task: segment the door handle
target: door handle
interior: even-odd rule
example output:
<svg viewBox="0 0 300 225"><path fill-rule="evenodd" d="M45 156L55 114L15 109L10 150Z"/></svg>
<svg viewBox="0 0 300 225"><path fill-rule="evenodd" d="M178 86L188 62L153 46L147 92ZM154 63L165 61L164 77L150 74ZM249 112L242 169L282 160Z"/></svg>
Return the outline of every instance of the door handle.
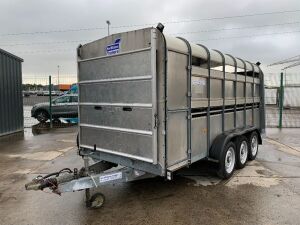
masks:
<svg viewBox="0 0 300 225"><path fill-rule="evenodd" d="M125 107L124 105L123 110L124 111L132 111L132 107Z"/></svg>
<svg viewBox="0 0 300 225"><path fill-rule="evenodd" d="M102 106L94 106L94 109L97 110L102 110Z"/></svg>

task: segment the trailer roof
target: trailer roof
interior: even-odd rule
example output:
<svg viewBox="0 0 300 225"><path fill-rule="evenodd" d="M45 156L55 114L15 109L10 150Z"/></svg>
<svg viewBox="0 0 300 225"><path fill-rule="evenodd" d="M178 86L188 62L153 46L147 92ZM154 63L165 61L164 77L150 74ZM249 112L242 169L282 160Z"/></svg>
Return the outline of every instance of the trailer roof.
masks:
<svg viewBox="0 0 300 225"><path fill-rule="evenodd" d="M251 71L254 69L255 72L259 73L259 68L256 64L252 63L249 62L239 58L237 58L227 54L224 54L216 50L210 50L208 49L210 56L210 60L214 62L216 62L222 64L223 60L223 55L225 60L225 65L235 66L235 61L236 63L238 68L240 68L244 69L246 65L246 69L247 71ZM181 52L188 54L188 48L185 42L179 38L173 37L172 37L165 35L166 40L168 49ZM208 60L208 56L207 51L205 46L199 45L194 43L190 43L193 56Z"/></svg>
<svg viewBox="0 0 300 225"><path fill-rule="evenodd" d="M212 50L208 49L203 45L189 42L191 48L192 56L207 60L209 55L212 67L217 67L223 65L223 58L225 61L225 66L230 66L235 67L235 66L239 69L249 71L253 71L259 74L260 70L259 66L254 63L232 56L228 54L224 54L217 50ZM188 54L188 47L185 41L177 37L172 37L164 34L166 41L167 49L171 50L184 53L184 54ZM97 52L94 45L100 40L110 37L116 37L123 33L127 33L129 34L141 30L158 29L153 27L147 27L149 28L144 28L132 31L127 32L123 32L110 35L106 37L83 45L84 46L88 46L91 48L91 52ZM109 39L110 41L105 44L107 45L115 40Z"/></svg>

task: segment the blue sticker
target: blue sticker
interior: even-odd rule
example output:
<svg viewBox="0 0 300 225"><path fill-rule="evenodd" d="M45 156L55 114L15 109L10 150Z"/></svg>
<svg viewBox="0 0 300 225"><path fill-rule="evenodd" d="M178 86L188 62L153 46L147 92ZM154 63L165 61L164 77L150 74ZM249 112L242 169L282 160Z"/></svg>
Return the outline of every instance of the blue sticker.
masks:
<svg viewBox="0 0 300 225"><path fill-rule="evenodd" d="M106 51L107 55L111 55L119 53L120 48L121 40L119 37L118 39L116 39L114 43L109 45L106 47Z"/></svg>

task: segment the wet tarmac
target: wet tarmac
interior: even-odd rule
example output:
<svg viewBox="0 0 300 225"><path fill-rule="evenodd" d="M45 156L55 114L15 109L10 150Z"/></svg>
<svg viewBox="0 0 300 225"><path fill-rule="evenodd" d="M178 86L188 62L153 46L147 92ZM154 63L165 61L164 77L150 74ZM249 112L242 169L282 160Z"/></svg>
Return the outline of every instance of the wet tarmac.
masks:
<svg viewBox="0 0 300 225"><path fill-rule="evenodd" d="M70 127L36 136L23 136L0 138L0 224L161 224L300 224L300 129L285 129L281 131L274 129L267 130L268 134L263 146L260 146L257 160L250 162L243 170L237 170L232 178L226 181L219 180L215 174L215 165L211 163L199 163L188 169L181 170L172 181L166 181L161 178L156 178L115 185L107 185L96 191L100 191L106 196L106 201L103 207L97 210L86 209L84 201L84 192L66 193L60 196L49 192L25 191L24 184L38 175L53 172L66 167L81 167L83 163L77 152L75 145L76 127Z"/></svg>

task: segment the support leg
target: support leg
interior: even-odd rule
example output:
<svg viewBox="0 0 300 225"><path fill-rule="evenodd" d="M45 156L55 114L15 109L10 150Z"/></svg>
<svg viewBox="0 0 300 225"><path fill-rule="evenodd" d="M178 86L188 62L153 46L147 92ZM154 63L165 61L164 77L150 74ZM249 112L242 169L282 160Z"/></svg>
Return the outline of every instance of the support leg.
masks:
<svg viewBox="0 0 300 225"><path fill-rule="evenodd" d="M90 175L89 166L89 158L88 156L84 156L83 158L84 162L85 172L88 177ZM90 189L88 188L89 189L85 189L86 203L86 207L90 207L91 205L90 199L91 201L90 193Z"/></svg>

